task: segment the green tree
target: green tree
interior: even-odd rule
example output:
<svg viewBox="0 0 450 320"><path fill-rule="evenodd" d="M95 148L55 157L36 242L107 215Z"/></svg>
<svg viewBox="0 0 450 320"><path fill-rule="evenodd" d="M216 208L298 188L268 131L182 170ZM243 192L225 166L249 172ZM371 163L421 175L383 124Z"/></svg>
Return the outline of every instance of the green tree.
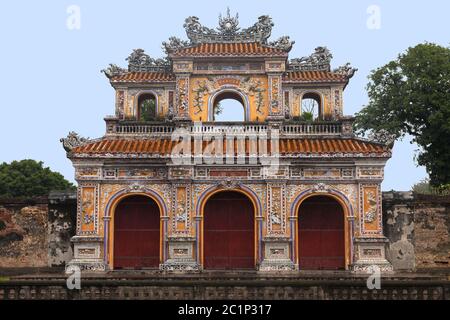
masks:
<svg viewBox="0 0 450 320"><path fill-rule="evenodd" d="M39 162L29 159L18 161L13 161L9 164L4 162L5 163L0 164L0 197L22 197L45 196L52 190L71 189L75 188L73 184L69 182L59 173L51 171L49 167L43 167L43 162Z"/></svg>
<svg viewBox="0 0 450 320"><path fill-rule="evenodd" d="M450 183L450 48L430 43L424 43L407 49L405 53L399 55L397 59L373 71L369 77L367 88L369 99L369 103L356 116L355 129L360 135L369 131L377 132L383 129L398 139L408 134L412 136L412 141L420 146L416 159L419 165L424 165L429 175L431 185L438 186Z"/></svg>
<svg viewBox="0 0 450 320"><path fill-rule="evenodd" d="M140 111L140 119L138 120L145 121L154 121L156 117L156 99L154 98L150 98L143 100L140 106L141 110Z"/></svg>

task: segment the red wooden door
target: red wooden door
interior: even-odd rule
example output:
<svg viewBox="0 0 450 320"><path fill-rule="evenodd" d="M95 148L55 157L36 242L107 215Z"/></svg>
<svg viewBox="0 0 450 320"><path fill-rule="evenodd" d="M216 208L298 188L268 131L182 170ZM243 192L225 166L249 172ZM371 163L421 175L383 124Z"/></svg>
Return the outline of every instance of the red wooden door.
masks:
<svg viewBox="0 0 450 320"><path fill-rule="evenodd" d="M204 210L204 269L254 269L255 265L254 238L254 210L251 201L243 194L236 192L220 192L209 199L206 204Z"/></svg>
<svg viewBox="0 0 450 320"><path fill-rule="evenodd" d="M298 229L298 245L299 269L345 269L345 247L344 224L344 217L343 210L340 204L332 198L324 196L314 196L304 201L299 208Z"/></svg>
<svg viewBox="0 0 450 320"><path fill-rule="evenodd" d="M128 268L132 269L153 268L158 268L159 264L160 242L160 215L158 205L151 199L144 196L130 196L121 201L118 205L115 211L114 224L114 269Z"/></svg>

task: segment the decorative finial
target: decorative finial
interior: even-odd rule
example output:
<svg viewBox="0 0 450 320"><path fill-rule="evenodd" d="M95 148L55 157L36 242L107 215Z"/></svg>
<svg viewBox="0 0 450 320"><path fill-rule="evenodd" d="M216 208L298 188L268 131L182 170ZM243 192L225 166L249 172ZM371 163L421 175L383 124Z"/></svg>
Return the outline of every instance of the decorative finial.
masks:
<svg viewBox="0 0 450 320"><path fill-rule="evenodd" d="M228 8L227 6L227 14L225 18L222 17L222 14L219 15L219 27L217 28L221 33L228 34L234 33L239 30L239 19L238 21L239 16L237 12L235 18L231 17L229 6Z"/></svg>
<svg viewBox="0 0 450 320"><path fill-rule="evenodd" d="M337 68L332 71L335 73L337 73L342 75L349 79L353 77L355 73L358 69L351 66L350 63L346 63L346 64Z"/></svg>
<svg viewBox="0 0 450 320"><path fill-rule="evenodd" d="M226 17L219 13L219 25L215 30L204 26L200 23L199 18L195 16L191 16L185 19L184 27L186 31L187 36L190 41L189 45L195 45L201 43L222 43L243 42L247 43L252 42L256 42L265 45L272 46L272 45L267 42L271 35L272 29L274 25L270 16L266 15L258 17L258 21L252 26L241 30L239 26L239 16L237 12L234 17L232 16L229 8L228 7ZM273 46L285 51L289 51L291 49L293 42L290 42L287 37L283 37L273 43ZM171 45L166 44L165 47L170 53L171 50ZM176 45L176 46L181 43L178 39Z"/></svg>
<svg viewBox="0 0 450 320"><path fill-rule="evenodd" d="M320 46L315 48L314 52L309 56L307 56L290 60L289 64L289 68L296 71L303 70L319 70L330 71L330 64L332 57L332 55L328 48L324 46Z"/></svg>
<svg viewBox="0 0 450 320"><path fill-rule="evenodd" d="M68 152L69 152L74 148L86 143L89 142L89 138L85 138L81 137L75 132L71 131L66 138L61 138L60 141L63 145L64 149Z"/></svg>

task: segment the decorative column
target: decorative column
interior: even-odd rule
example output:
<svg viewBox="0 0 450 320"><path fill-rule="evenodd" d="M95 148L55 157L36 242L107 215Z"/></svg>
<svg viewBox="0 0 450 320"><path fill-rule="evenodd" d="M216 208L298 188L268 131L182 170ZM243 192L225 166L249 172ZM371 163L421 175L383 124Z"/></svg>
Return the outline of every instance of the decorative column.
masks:
<svg viewBox="0 0 450 320"><path fill-rule="evenodd" d="M189 111L189 94L190 88L189 84L190 80L190 75L193 70L193 61L176 61L173 65L173 70L175 74L176 78L176 98L174 112L174 120L182 121L186 121L190 120Z"/></svg>
<svg viewBox="0 0 450 320"><path fill-rule="evenodd" d="M170 271L195 271L199 269L196 259L197 252L196 247L196 240L194 232L196 230L193 211L192 189L192 185L184 181L172 182L171 203L171 214L169 220L170 225L166 235L167 240L168 254L167 260L159 267L163 270Z"/></svg>
<svg viewBox="0 0 450 320"><path fill-rule="evenodd" d="M99 233L99 214L98 210L99 196L99 185L95 183L80 183L77 192L77 226L76 235L71 240L74 244L74 258L68 263L66 271L71 266L78 266L81 270L94 271L106 271L106 266L103 257L104 248L103 247L103 238Z"/></svg>
<svg viewBox="0 0 450 320"><path fill-rule="evenodd" d="M388 272L393 270L392 265L386 260L385 253L388 240L383 234L382 225L382 197L380 185L381 181L376 181L370 182L365 181L359 183L359 194L358 198L359 206L359 212L360 234L354 240L354 263L351 270L358 272L366 272L371 266L375 266L379 267L381 271ZM382 168L358 168L358 174L359 178L370 179L375 179L382 176Z"/></svg>
<svg viewBox="0 0 450 320"><path fill-rule="evenodd" d="M295 269L295 265L290 256L291 240L287 233L287 226L288 220L286 214L287 209L286 206L286 183L282 181L267 182L267 194L266 205L267 209L265 219L265 233L263 237L263 258L259 270L264 271L293 270Z"/></svg>
<svg viewBox="0 0 450 320"><path fill-rule="evenodd" d="M285 70L285 63L282 61L266 61L265 67L267 72L268 78L268 85L269 93L268 91L269 103L269 111L268 120L284 120L286 112L283 102L282 79L282 75Z"/></svg>

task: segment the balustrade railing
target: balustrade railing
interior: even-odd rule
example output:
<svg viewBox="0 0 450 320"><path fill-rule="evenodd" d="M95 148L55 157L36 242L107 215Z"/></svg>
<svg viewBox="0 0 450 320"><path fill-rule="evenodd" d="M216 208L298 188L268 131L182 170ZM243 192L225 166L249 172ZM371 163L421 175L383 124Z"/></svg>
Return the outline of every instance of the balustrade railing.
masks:
<svg viewBox="0 0 450 320"><path fill-rule="evenodd" d="M328 124L322 123L318 123L316 124L291 124L283 125L282 128L281 133L287 135L340 135L342 131L342 125L338 123L332 123Z"/></svg>
<svg viewBox="0 0 450 320"><path fill-rule="evenodd" d="M188 125L184 127L189 133L196 134L254 134L267 133L271 127L269 124L240 124L232 123L228 124L220 123L217 124L208 122L208 123ZM150 136L170 136L175 130L177 126L170 124L160 124L124 123L117 122L107 126L107 134L112 135L130 135L137 136L141 135ZM334 123L310 123L284 124L278 127L280 136L290 136L294 137L303 136L330 136L342 134L342 123L332 122Z"/></svg>
<svg viewBox="0 0 450 320"><path fill-rule="evenodd" d="M264 124L241 125L233 124L228 125L224 124L203 124L201 125L195 125L190 128L190 132L197 134L215 134L219 133L230 134L256 134L260 133L267 132L268 126Z"/></svg>
<svg viewBox="0 0 450 320"><path fill-rule="evenodd" d="M158 125L153 125L133 124L118 124L115 128L115 133L120 134L170 134L174 131L175 127L174 126Z"/></svg>

